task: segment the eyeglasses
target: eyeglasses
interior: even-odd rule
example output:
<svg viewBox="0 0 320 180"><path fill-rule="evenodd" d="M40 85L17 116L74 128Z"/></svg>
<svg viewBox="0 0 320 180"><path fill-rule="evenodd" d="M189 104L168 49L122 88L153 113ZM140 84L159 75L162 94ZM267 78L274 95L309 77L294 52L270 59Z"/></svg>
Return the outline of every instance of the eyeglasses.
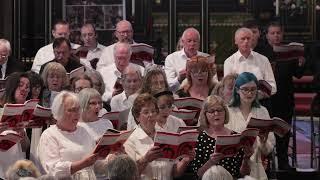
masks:
<svg viewBox="0 0 320 180"><path fill-rule="evenodd" d="M170 109L174 107L173 104L169 103L169 104L158 105L158 108L161 109L159 110Z"/></svg>
<svg viewBox="0 0 320 180"><path fill-rule="evenodd" d="M151 109L153 110L144 110L139 113L143 115L145 116L158 114L157 113L159 112L155 109Z"/></svg>
<svg viewBox="0 0 320 180"><path fill-rule="evenodd" d="M255 94L257 92L257 88L253 87L255 88L247 88L243 87L245 88L240 88L240 92L241 91L245 94L251 94L249 93Z"/></svg>
<svg viewBox="0 0 320 180"><path fill-rule="evenodd" d="M206 111L207 113L212 114L219 114L225 112L225 109L223 108L218 108L216 109L210 109Z"/></svg>

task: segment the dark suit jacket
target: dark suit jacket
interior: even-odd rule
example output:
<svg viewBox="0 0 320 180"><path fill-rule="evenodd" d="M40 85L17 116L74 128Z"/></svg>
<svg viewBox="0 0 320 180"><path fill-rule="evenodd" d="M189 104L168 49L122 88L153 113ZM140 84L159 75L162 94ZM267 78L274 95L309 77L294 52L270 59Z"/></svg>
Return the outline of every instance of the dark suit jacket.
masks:
<svg viewBox="0 0 320 180"><path fill-rule="evenodd" d="M6 77L15 72L24 72L25 68L24 70L24 66L22 62L14 59L15 58L9 57L8 62L7 60L7 65L6 69L5 76Z"/></svg>

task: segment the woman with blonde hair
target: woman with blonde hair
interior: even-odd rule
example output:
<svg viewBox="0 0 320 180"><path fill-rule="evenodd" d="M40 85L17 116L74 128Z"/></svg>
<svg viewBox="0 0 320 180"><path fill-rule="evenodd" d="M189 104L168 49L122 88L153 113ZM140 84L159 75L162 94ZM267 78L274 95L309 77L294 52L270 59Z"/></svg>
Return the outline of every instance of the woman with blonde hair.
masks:
<svg viewBox="0 0 320 180"><path fill-rule="evenodd" d="M230 101L232 97L233 88L235 83L235 81L238 75L236 74L228 74L230 75L226 75L215 87L212 93L212 95L216 95L221 97L224 101L224 102L228 104Z"/></svg>
<svg viewBox="0 0 320 180"><path fill-rule="evenodd" d="M199 135L197 145L195 150L196 154L195 159L191 163L191 167L193 172L195 176L201 177L206 171L206 170L215 165L220 165L226 169L234 178L238 178L246 174L250 171L248 163L248 159L251 155L251 149L242 149L235 155L231 157L225 157L220 153L215 153L215 140L218 135L229 135L237 133L225 127L224 124L227 124L229 120L229 113L227 107L224 102L219 96L212 95L207 97L204 103L203 108L201 112L199 117L200 127L202 131Z"/></svg>
<svg viewBox="0 0 320 180"><path fill-rule="evenodd" d="M60 63L54 62L49 62L44 68L42 72L41 77L44 83L44 89L42 92L40 103L42 106L50 108L53 101L53 100L58 93L69 86L69 81L66 70L65 69ZM36 149L38 145L40 137L42 133L42 127L38 128L33 128L32 131L31 139L30 152L30 159L34 161L35 161L36 165L38 165L38 163L36 159L35 160Z"/></svg>
<svg viewBox="0 0 320 180"><path fill-rule="evenodd" d="M69 80L65 68L59 63L55 62L51 62L46 65L41 75L42 79L44 83L45 89L42 96L42 100L41 102L43 106L50 107L53 100L55 96L56 95L61 91L68 88L69 84Z"/></svg>

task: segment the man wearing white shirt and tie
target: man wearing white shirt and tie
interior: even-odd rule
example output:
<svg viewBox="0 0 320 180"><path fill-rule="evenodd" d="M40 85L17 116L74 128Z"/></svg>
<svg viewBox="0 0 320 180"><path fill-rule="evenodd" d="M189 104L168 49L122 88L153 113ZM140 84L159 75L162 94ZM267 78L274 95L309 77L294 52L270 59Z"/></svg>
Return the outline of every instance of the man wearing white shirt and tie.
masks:
<svg viewBox="0 0 320 180"><path fill-rule="evenodd" d="M241 74L243 72L251 72L256 76L258 80L264 80L270 84L272 88L271 95L275 94L277 90L276 84L274 76L271 65L268 58L256 52L252 51L252 44L253 34L251 30L247 28L239 28L235 33L235 43L238 47L238 51L225 60L224 65L224 76L225 76L231 73ZM259 90L259 99L269 98L269 95Z"/></svg>
<svg viewBox="0 0 320 180"><path fill-rule="evenodd" d="M105 91L102 97L103 101L107 102L111 100L112 97L116 95L121 93L123 90L123 88L120 82L120 81L122 74L126 68L130 63L129 62L132 52L130 44L122 42L119 42L114 45L114 56L115 62L109 65L98 70L102 76L105 84ZM144 72L144 68L142 66L138 66L140 70L141 74L142 73Z"/></svg>
<svg viewBox="0 0 320 180"><path fill-rule="evenodd" d="M54 59L55 58L53 50L53 43L51 43L39 49L35 56L31 70L37 73L39 73L41 66L46 63ZM69 23L63 20L58 20L54 25L52 30L52 34L54 38L55 39L61 37L65 37L63 38L69 39L70 31L69 27ZM75 49L81 46L80 45L71 43L71 48L74 49Z"/></svg>

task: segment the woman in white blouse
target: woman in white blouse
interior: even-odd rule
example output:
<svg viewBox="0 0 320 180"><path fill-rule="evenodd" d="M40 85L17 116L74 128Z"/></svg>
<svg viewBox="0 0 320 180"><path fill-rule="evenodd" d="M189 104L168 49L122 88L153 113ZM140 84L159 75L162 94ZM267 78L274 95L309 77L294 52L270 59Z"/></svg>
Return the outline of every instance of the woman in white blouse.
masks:
<svg viewBox="0 0 320 180"><path fill-rule="evenodd" d="M69 85L69 81L66 73L67 73L64 67L60 63L52 62L47 64L42 72L41 77L44 83L44 91L43 89L41 96L40 103L42 106L50 108L52 104L53 100L58 93L64 89ZM35 159L38 143L39 145L39 140L43 130L42 126L41 128L33 128L32 131L31 139L30 154L30 160L34 161L38 166L38 162L36 162L36 157Z"/></svg>
<svg viewBox="0 0 320 180"><path fill-rule="evenodd" d="M81 109L82 110L81 121L80 123L79 121L79 126L81 126L85 128L89 133L96 141L105 133L107 129L113 129L113 126L109 119L105 119L99 118L99 113L102 108L102 99L100 94L96 89L90 88L86 88L82 90L81 90L78 95Z"/></svg>
<svg viewBox="0 0 320 180"><path fill-rule="evenodd" d="M253 73L247 72L243 72L238 76L236 80L232 99L228 109L230 117L229 122L226 127L237 132L241 132L245 130L250 119L252 117L263 119L270 119L269 113L266 108L260 105L258 101L258 83L257 79ZM263 156L267 156L273 150L275 143L275 138L273 132L265 132L259 134L255 143L254 148L254 154L250 158L250 165L251 171L250 176L257 179L268 179L264 169L261 158Z"/></svg>
<svg viewBox="0 0 320 180"><path fill-rule="evenodd" d="M185 156L179 161L175 162L169 161L160 161L156 159L161 158L162 154L162 150L158 146L154 146L155 127L156 119L158 114L158 110L155 98L149 94L145 93L139 95L135 100L133 105L132 112L133 116L139 123L124 145L126 153L137 162L137 164L142 180L158 179L159 180L169 180L182 175L188 164L193 158L193 152Z"/></svg>
<svg viewBox="0 0 320 180"><path fill-rule="evenodd" d="M183 120L171 115L170 115L174 106L173 107L174 100L173 93L170 91L162 91L157 93L153 96L157 99L157 103L159 110L159 112L156 124L155 126L156 130L172 132L177 132L179 127L185 127L186 125L184 121Z"/></svg>
<svg viewBox="0 0 320 180"><path fill-rule="evenodd" d="M56 125L52 125L42 133L37 151L40 162L46 174L52 175L59 179L69 178L76 179L84 179L95 180L96 178L92 166L98 158L98 154L92 154L93 150L96 144L94 138L82 127L78 125L81 112L78 98L76 94L67 91L63 91L57 95L54 100L51 107L53 116L57 121Z"/></svg>

